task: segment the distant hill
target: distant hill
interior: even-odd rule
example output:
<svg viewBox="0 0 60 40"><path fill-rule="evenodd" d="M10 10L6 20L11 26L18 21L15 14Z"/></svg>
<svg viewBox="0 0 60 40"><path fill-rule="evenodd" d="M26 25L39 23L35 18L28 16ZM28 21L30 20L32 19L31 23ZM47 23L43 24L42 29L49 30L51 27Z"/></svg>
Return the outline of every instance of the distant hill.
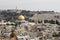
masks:
<svg viewBox="0 0 60 40"><path fill-rule="evenodd" d="M51 13L47 13L43 14L36 14L29 18L29 19L37 21L38 19L38 21L45 20L58 20L60 23L60 13L55 13L49 14Z"/></svg>
<svg viewBox="0 0 60 40"><path fill-rule="evenodd" d="M24 15L25 17L26 18L36 19L34 20L38 19L40 20L45 19L57 19L58 18L59 19L60 18L60 14L58 12L50 11L31 11L27 10L29 11L25 10L18 10L14 9L16 10L10 9L12 10L1 10L0 13L0 20L5 19L3 20L8 20L12 21L13 19L13 21L18 19L16 18L20 15ZM58 16L57 17L57 18L54 17Z"/></svg>

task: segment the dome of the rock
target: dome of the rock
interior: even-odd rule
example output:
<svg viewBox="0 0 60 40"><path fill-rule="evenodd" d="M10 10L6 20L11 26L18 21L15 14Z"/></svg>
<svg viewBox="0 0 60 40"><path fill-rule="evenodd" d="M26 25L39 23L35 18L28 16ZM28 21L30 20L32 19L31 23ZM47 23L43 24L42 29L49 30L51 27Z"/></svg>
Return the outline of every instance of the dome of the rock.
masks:
<svg viewBox="0 0 60 40"><path fill-rule="evenodd" d="M18 17L19 20L24 20L26 18L22 15L21 15L19 16Z"/></svg>

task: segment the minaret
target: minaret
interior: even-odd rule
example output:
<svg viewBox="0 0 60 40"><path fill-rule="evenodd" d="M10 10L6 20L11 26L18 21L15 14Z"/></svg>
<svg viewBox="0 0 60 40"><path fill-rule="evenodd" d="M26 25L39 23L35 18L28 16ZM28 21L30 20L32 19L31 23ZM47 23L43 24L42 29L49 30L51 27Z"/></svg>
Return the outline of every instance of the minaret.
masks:
<svg viewBox="0 0 60 40"><path fill-rule="evenodd" d="M44 20L42 20L42 24L44 24Z"/></svg>

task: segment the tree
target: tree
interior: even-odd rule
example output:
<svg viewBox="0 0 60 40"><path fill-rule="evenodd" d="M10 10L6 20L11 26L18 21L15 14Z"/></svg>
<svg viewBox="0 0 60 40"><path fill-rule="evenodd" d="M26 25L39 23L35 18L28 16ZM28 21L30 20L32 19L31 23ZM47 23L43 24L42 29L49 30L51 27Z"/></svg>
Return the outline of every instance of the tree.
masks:
<svg viewBox="0 0 60 40"><path fill-rule="evenodd" d="M60 25L59 21L57 20L56 19L56 24L59 25Z"/></svg>
<svg viewBox="0 0 60 40"><path fill-rule="evenodd" d="M17 40L18 40L18 39L15 33L14 34L15 30L12 30L10 36L10 38L15 38Z"/></svg>
<svg viewBox="0 0 60 40"><path fill-rule="evenodd" d="M50 20L49 23L54 24L55 24L55 21L54 20Z"/></svg>
<svg viewBox="0 0 60 40"><path fill-rule="evenodd" d="M14 30L12 30L10 36L11 38L16 36L16 33L15 35Z"/></svg>
<svg viewBox="0 0 60 40"><path fill-rule="evenodd" d="M48 23L49 21L48 20L44 20L44 23Z"/></svg>
<svg viewBox="0 0 60 40"><path fill-rule="evenodd" d="M10 38L12 38L16 36L14 33L11 33L10 36Z"/></svg>

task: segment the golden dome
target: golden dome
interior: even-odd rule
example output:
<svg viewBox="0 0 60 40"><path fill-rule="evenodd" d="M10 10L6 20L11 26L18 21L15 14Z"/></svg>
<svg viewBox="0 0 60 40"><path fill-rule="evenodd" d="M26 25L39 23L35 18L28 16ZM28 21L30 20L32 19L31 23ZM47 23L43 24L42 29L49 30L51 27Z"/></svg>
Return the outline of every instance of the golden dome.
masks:
<svg viewBox="0 0 60 40"><path fill-rule="evenodd" d="M24 20L26 18L22 15L21 15L19 16L18 17L19 20Z"/></svg>

